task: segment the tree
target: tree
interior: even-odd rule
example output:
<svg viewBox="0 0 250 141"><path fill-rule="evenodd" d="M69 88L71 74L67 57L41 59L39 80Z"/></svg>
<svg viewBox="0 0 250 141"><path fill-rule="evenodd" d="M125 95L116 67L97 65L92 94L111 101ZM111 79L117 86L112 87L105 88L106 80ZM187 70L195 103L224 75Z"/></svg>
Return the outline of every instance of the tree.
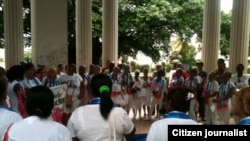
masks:
<svg viewBox="0 0 250 141"><path fill-rule="evenodd" d="M194 66L196 63L195 57L196 53L195 48L191 43L187 42L189 41L181 40L180 36L179 38L178 36L176 41L172 41L171 43L173 43L170 45L175 46L175 50L179 53L175 53L170 56L170 59L173 60L177 59L180 60L181 63L186 64L190 66Z"/></svg>
<svg viewBox="0 0 250 141"><path fill-rule="evenodd" d="M227 13L221 12L221 25L220 40L220 49L221 53L219 53L227 58L229 54L230 42L230 33L231 23L232 13Z"/></svg>
<svg viewBox="0 0 250 141"><path fill-rule="evenodd" d="M146 0L138 1L126 0L122 0L119 4L119 56L135 56L138 51L142 51L146 55L151 57L154 62L158 61L160 57L159 51L162 50L168 54L169 43L172 35L178 35L184 41L190 41L190 38L196 33L200 39L201 38L203 18L203 0L185 0L187 1L179 0Z"/></svg>
<svg viewBox="0 0 250 141"><path fill-rule="evenodd" d="M120 57L127 58L127 56L135 56L139 50L141 51L146 55L152 58L155 63L160 59L160 55L159 51L163 51L168 54L169 43L172 35L178 35L181 39L181 40L189 42L190 38L196 33L201 40L203 17L203 0L153 0L119 0L119 48L118 53ZM102 36L102 0L92 0L92 11L93 9L92 17L93 27L92 25L93 33L93 54L93 63L98 65L101 54L101 44L100 39ZM70 54L74 54L76 46L75 41L75 0L68 0L68 49ZM24 4L24 23L25 45L31 45L30 38L31 40L30 15L30 0L23 0ZM0 19L0 47L4 45L3 32L3 18ZM69 62L74 64L75 60L75 57L69 54ZM0 5L3 9L3 0L0 0ZM3 17L3 11L0 9L0 16Z"/></svg>

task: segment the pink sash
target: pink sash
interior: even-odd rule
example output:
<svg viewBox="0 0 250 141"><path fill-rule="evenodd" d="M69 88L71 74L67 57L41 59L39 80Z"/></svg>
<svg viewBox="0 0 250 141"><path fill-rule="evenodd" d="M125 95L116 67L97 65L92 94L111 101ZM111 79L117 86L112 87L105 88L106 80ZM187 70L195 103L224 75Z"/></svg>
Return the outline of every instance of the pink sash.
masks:
<svg viewBox="0 0 250 141"><path fill-rule="evenodd" d="M9 131L11 127L13 124L11 124L7 129L4 135L3 141L8 141L9 135Z"/></svg>
<svg viewBox="0 0 250 141"><path fill-rule="evenodd" d="M21 89L17 92L18 98L18 111L19 111L21 116L25 118L27 116L25 111L25 107L24 102L25 104L24 99L24 91L25 90Z"/></svg>

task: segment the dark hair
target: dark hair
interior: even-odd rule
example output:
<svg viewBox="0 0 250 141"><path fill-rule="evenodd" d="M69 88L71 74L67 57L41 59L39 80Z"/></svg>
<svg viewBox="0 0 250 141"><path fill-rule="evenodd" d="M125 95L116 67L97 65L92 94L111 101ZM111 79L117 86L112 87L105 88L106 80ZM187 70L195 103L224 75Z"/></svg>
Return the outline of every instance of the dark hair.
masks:
<svg viewBox="0 0 250 141"><path fill-rule="evenodd" d="M54 107L54 95L52 91L52 90L45 86L35 86L30 89L27 94L26 105L26 109L28 114L32 116L33 115L35 115L41 118L47 118L51 115L53 107Z"/></svg>
<svg viewBox="0 0 250 141"><path fill-rule="evenodd" d="M91 87L93 94L95 97L99 97L101 98L100 105L100 112L102 116L106 121L107 119L109 114L113 107L113 102L110 96L112 89L112 82L110 78L110 77L104 74L98 74L94 76L93 75L91 82Z"/></svg>
<svg viewBox="0 0 250 141"><path fill-rule="evenodd" d="M33 63L28 63L24 65L24 71L26 71L30 69L34 69L33 68L35 69L35 67Z"/></svg>
<svg viewBox="0 0 250 141"><path fill-rule="evenodd" d="M178 72L182 73L183 72L182 69L178 68L177 67L176 74Z"/></svg>
<svg viewBox="0 0 250 141"><path fill-rule="evenodd" d="M225 60L221 58L220 58L216 61L223 63L225 62Z"/></svg>
<svg viewBox="0 0 250 141"><path fill-rule="evenodd" d="M80 68L78 69L86 69L86 65L82 65L78 67Z"/></svg>
<svg viewBox="0 0 250 141"><path fill-rule="evenodd" d="M76 69L76 65L72 63L72 64L67 65L70 67L72 67Z"/></svg>
<svg viewBox="0 0 250 141"><path fill-rule="evenodd" d="M7 85L6 81L8 81L6 76L2 74L0 74L0 98L2 98L4 96L7 89Z"/></svg>
<svg viewBox="0 0 250 141"><path fill-rule="evenodd" d="M14 81L15 80L23 80L24 76L24 70L22 66L20 65L15 65L11 67L10 66L9 70L7 70L6 74L9 81L10 82Z"/></svg>
<svg viewBox="0 0 250 141"><path fill-rule="evenodd" d="M0 74L3 75L1 74L6 75L6 71L5 68L4 68L0 66Z"/></svg>
<svg viewBox="0 0 250 141"><path fill-rule="evenodd" d="M190 102L191 99L187 99L189 93L190 93L192 92L188 89L183 87L177 87L179 88L174 88L170 90L166 98L168 100L166 101L171 101L171 109L169 110L174 111L180 111L185 113L186 112L189 110Z"/></svg>
<svg viewBox="0 0 250 141"><path fill-rule="evenodd" d="M200 65L203 66L205 64L202 62L197 62L196 65Z"/></svg>
<svg viewBox="0 0 250 141"><path fill-rule="evenodd" d="M243 71L244 69L244 65L242 64L238 64L236 68L241 67L242 69Z"/></svg>
<svg viewBox="0 0 250 141"><path fill-rule="evenodd" d="M59 68L63 67L63 64L58 64L57 67Z"/></svg>

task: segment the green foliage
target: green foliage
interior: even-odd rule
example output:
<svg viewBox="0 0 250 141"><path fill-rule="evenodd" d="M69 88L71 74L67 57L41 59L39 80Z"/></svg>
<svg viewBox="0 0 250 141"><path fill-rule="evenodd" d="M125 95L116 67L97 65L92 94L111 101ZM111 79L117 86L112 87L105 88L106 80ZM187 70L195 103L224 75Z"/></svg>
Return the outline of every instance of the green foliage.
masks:
<svg viewBox="0 0 250 141"><path fill-rule="evenodd" d="M32 53L31 52L28 52L24 53L24 60L28 62L28 63L32 62Z"/></svg>
<svg viewBox="0 0 250 141"><path fill-rule="evenodd" d="M227 13L221 12L221 32L220 43L220 47L221 55L226 56L224 57L228 57L229 53L230 43L230 35L231 23L232 13Z"/></svg>
<svg viewBox="0 0 250 141"><path fill-rule="evenodd" d="M247 68L247 73L250 74L250 67Z"/></svg>
<svg viewBox="0 0 250 141"><path fill-rule="evenodd" d="M174 68L173 64L167 64L165 67L165 71L168 73Z"/></svg>
<svg viewBox="0 0 250 141"><path fill-rule="evenodd" d="M150 66L147 64L142 64L138 66L138 70L139 68L140 72L144 72L142 71L146 68L149 69L150 72Z"/></svg>
<svg viewBox="0 0 250 141"><path fill-rule="evenodd" d="M146 55L151 57L154 62L157 62L160 58L159 50L161 50L168 54L168 51L170 39L173 34L179 35L183 39L181 40L189 41L192 35L197 34L201 38L202 27L203 19L203 0L187 0L183 2L183 0L143 0L139 1L125 0L120 0L119 3L119 56L135 56L138 51L142 51Z"/></svg>
<svg viewBox="0 0 250 141"><path fill-rule="evenodd" d="M141 51L146 55L152 58L155 63L160 59L160 55L159 51L163 51L168 55L169 42L172 35L178 35L181 39L183 41L189 42L190 38L196 33L201 40L203 19L203 8L204 0L129 0L119 0L119 25L118 32L119 37L118 41L119 45L118 55L123 58L123 62L127 61L128 56L136 56L137 52ZM102 36L102 0L92 0L92 10L93 48L93 57L97 57L97 64L101 55L94 53L101 52L101 45L99 40ZM75 0L68 0L68 52L69 62L74 62L76 56L71 54L75 54L76 43L75 36ZM25 40L24 42L26 46L30 46L31 44L30 0L24 0L24 28ZM0 47L3 47L4 43L3 34L3 18L0 18ZM0 16L3 17L3 10L0 11ZM3 6L3 1L0 0L0 6Z"/></svg>
<svg viewBox="0 0 250 141"><path fill-rule="evenodd" d="M190 66L196 65L194 64L196 63L195 56L196 54L195 47L187 42L188 41L179 41L178 46L182 47L181 48L181 49L178 56L177 56L173 58L171 58L172 60L175 59L181 60L179 61L183 64L186 64Z"/></svg>

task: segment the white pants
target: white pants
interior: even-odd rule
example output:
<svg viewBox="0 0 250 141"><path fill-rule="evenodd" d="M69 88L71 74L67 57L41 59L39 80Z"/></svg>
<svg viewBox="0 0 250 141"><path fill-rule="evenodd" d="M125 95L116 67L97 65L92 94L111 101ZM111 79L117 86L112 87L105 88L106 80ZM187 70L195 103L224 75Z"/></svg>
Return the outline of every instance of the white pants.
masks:
<svg viewBox="0 0 250 141"><path fill-rule="evenodd" d="M210 106L212 105L206 105L205 108L205 113L206 125L216 125L217 123L217 111L216 106L214 110L215 111L212 111Z"/></svg>
<svg viewBox="0 0 250 141"><path fill-rule="evenodd" d="M234 113L233 109L234 111L234 107L236 99L236 95L234 93L230 99L231 99L231 111L229 112Z"/></svg>
<svg viewBox="0 0 250 141"><path fill-rule="evenodd" d="M147 89L146 90L146 95L143 99L143 105L150 106L151 106L151 103L152 99L151 101L152 97L152 92L151 88Z"/></svg>
<svg viewBox="0 0 250 141"><path fill-rule="evenodd" d="M128 106L127 110L130 110L132 107L132 109L136 109L136 104L135 95L128 95L128 103L127 108Z"/></svg>
<svg viewBox="0 0 250 141"><path fill-rule="evenodd" d="M192 99L190 102L189 114L192 119L196 121L197 120L196 113L195 114L197 101L196 99Z"/></svg>
<svg viewBox="0 0 250 141"><path fill-rule="evenodd" d="M231 98L231 113L234 114L234 110L236 99L236 95L234 94ZM240 121L240 118L238 116L234 115L233 114L233 118L236 124Z"/></svg>
<svg viewBox="0 0 250 141"><path fill-rule="evenodd" d="M149 113L149 117L151 117L156 105L160 105L159 106L160 109L162 107L163 97L162 95L160 99L157 99L154 95L152 98L150 112ZM159 111L154 111L157 112Z"/></svg>
<svg viewBox="0 0 250 141"><path fill-rule="evenodd" d="M227 125L229 124L231 109L232 109L231 107L232 103L231 105L231 99L230 97L227 101L228 107L227 108L217 109L218 119L218 124Z"/></svg>
<svg viewBox="0 0 250 141"><path fill-rule="evenodd" d="M223 125L228 125L229 124L230 114L231 109L229 108L225 108L223 109L217 110L218 118L218 124Z"/></svg>

